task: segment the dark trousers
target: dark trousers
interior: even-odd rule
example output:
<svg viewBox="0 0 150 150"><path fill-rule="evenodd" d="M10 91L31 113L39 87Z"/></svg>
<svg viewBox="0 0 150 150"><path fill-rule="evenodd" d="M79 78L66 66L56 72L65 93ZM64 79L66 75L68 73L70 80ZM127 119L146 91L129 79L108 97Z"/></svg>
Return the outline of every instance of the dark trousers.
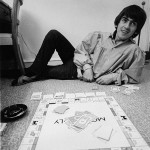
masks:
<svg viewBox="0 0 150 150"><path fill-rule="evenodd" d="M77 68L73 62L74 53L75 49L71 44L61 33L56 30L52 30L48 32L48 33L45 37L40 49L32 65L28 68L27 69L26 75L29 76L37 75L38 77L56 79L76 79L77 77ZM48 66L48 63L52 56L56 49L63 63L62 65L52 66Z"/></svg>

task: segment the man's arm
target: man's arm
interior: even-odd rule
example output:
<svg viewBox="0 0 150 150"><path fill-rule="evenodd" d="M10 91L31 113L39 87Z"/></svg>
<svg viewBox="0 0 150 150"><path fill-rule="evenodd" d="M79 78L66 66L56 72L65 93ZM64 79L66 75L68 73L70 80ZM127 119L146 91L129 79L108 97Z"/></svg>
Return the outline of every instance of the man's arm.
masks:
<svg viewBox="0 0 150 150"><path fill-rule="evenodd" d="M119 72L118 70L119 76L117 80L117 83L120 83L124 78L124 82L127 83L135 83L135 84L140 82L141 76L142 76L142 72L144 67L145 59L145 53L139 48L138 47L135 51L134 55L131 61L131 64L128 69L123 70L119 70Z"/></svg>
<svg viewBox="0 0 150 150"><path fill-rule="evenodd" d="M99 84L108 84L115 83L117 85L125 84L130 83L132 84L133 83L135 84L140 82L141 74L142 76L142 71L144 67L145 59L145 54L144 52L139 49L141 48L136 48L133 54L130 54L126 60L124 60L124 67L122 67L118 68L115 72L104 75L96 79L96 82ZM128 69L123 69L126 68Z"/></svg>
<svg viewBox="0 0 150 150"><path fill-rule="evenodd" d="M78 69L79 71L79 69L83 70L83 74L82 79L85 81L92 81L93 79L93 62L90 55L94 52L95 47L97 44L99 37L100 39L100 34L98 32L94 32L94 33L87 34L89 35L83 40L81 44L79 44L75 50L74 57L74 62Z"/></svg>

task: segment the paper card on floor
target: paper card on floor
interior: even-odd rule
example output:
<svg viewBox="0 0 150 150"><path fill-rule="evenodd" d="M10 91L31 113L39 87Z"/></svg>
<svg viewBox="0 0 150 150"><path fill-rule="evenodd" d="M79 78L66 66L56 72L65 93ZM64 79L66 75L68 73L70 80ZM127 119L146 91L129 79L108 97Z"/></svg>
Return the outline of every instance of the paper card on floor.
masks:
<svg viewBox="0 0 150 150"><path fill-rule="evenodd" d="M41 100L42 96L42 92L33 92L33 94L31 96L31 100Z"/></svg>
<svg viewBox="0 0 150 150"><path fill-rule="evenodd" d="M54 99L60 99L64 98L65 93L63 92L57 92L56 94L55 92Z"/></svg>
<svg viewBox="0 0 150 150"><path fill-rule="evenodd" d="M126 95L129 95L135 92L133 89L127 88L122 92L122 93Z"/></svg>
<svg viewBox="0 0 150 150"><path fill-rule="evenodd" d="M94 131L94 135L98 138L99 138L109 141L110 140L113 129L110 125L104 124L103 125L99 127L99 128Z"/></svg>
<svg viewBox="0 0 150 150"><path fill-rule="evenodd" d="M85 93L75 93L76 97L77 98L86 97Z"/></svg>
<svg viewBox="0 0 150 150"><path fill-rule="evenodd" d="M66 98L75 98L75 94L73 93L66 93Z"/></svg>
<svg viewBox="0 0 150 150"><path fill-rule="evenodd" d="M58 106L52 111L59 114L64 114L67 109L69 109L69 107L65 105L60 105L62 106Z"/></svg>
<svg viewBox="0 0 150 150"><path fill-rule="evenodd" d="M134 89L139 90L139 87L134 85L127 84L125 85L121 85L127 88L129 88L134 90L136 90Z"/></svg>
<svg viewBox="0 0 150 150"><path fill-rule="evenodd" d="M117 85L116 87L111 87L111 91L116 93L120 91L120 89Z"/></svg>
<svg viewBox="0 0 150 150"><path fill-rule="evenodd" d="M99 89L98 85L94 85L92 88L92 90L98 90Z"/></svg>

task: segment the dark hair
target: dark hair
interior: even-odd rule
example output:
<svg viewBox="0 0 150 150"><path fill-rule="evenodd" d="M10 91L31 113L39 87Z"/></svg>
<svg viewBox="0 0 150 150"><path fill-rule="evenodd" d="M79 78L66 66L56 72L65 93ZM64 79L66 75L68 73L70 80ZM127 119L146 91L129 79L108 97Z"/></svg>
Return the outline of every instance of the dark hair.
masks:
<svg viewBox="0 0 150 150"><path fill-rule="evenodd" d="M122 17L124 16L128 17L132 19L136 22L137 22L137 28L135 32L132 37L135 38L140 32L145 22L147 17L145 11L140 7L136 5L131 5L129 6L124 8L120 13L115 19L114 24L115 26L119 26L118 25Z"/></svg>

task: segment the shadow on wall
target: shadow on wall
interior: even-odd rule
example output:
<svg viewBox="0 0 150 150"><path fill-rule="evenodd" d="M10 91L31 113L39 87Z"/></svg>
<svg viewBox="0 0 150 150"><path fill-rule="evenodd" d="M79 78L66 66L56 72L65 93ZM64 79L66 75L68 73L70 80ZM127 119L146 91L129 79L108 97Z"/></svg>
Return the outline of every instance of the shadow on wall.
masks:
<svg viewBox="0 0 150 150"><path fill-rule="evenodd" d="M20 44L22 53L24 60L28 59L32 58L31 59L35 58L35 57L37 53L38 52L43 40L45 35L43 34L40 26L39 25L39 21L35 18L37 17L32 15L34 14L28 12L24 10L22 10L21 15L20 26L19 30L20 40ZM39 36L40 34L40 38ZM41 36L42 35L44 36Z"/></svg>

